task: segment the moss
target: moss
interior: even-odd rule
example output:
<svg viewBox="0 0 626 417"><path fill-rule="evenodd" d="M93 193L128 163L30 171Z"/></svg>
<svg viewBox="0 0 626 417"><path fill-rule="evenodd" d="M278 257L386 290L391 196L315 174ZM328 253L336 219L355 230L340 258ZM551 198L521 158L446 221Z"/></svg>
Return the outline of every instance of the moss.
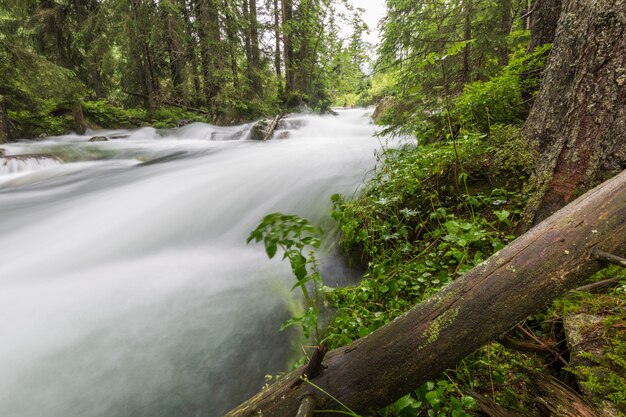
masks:
<svg viewBox="0 0 626 417"><path fill-rule="evenodd" d="M458 316L459 307L445 311L442 315L441 315L434 319L428 328L423 335L425 342L419 346L418 351L424 348L429 344L431 344L437 340L442 330L443 330L449 326L455 321Z"/></svg>
<svg viewBox="0 0 626 417"><path fill-rule="evenodd" d="M568 342L572 357L569 365L566 369L574 375L583 391L596 403L604 407L603 402L613 403L622 414L626 414L626 353L626 297L622 286L607 294L593 294L585 292L572 293L554 303L553 316L563 318L568 335ZM597 274L594 280L601 280L608 276L623 275L625 271L610 267Z"/></svg>

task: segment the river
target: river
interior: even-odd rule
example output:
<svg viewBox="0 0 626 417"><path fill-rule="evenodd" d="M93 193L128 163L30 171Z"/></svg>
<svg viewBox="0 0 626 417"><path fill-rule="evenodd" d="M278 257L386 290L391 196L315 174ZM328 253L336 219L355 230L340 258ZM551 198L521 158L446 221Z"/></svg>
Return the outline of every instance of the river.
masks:
<svg viewBox="0 0 626 417"><path fill-rule="evenodd" d="M277 211L303 216L318 224L329 224L329 196L334 193L353 194L375 163L380 144L366 109L342 110L338 116L294 116L287 120L288 138L260 142L246 140L249 126L222 128L198 123L174 130L139 129L130 131L91 132L86 136L70 135L2 145L7 154L45 153L59 156L64 162L18 162L0 174L0 417L137 417L218 416L261 388L265 375L286 370L298 346L297 332L278 332L280 322L289 316L291 278L286 264L268 260L261 245L246 245L246 237L266 214ZM328 253L323 259L330 283L345 281L341 260ZM87 142L95 134L118 138L106 142Z"/></svg>

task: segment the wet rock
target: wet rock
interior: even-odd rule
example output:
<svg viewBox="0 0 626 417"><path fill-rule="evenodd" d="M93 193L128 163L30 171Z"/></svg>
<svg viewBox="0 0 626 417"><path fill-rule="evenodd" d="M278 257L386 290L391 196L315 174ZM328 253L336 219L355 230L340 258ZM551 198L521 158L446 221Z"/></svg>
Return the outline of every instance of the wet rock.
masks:
<svg viewBox="0 0 626 417"><path fill-rule="evenodd" d="M0 149L0 156L1 156L5 155L6 151L5 149L1 148Z"/></svg>
<svg viewBox="0 0 626 417"><path fill-rule="evenodd" d="M305 126L307 122L303 119L293 118L289 118L287 119L283 119L278 123L277 130L294 130L299 129Z"/></svg>
<svg viewBox="0 0 626 417"><path fill-rule="evenodd" d="M280 139L288 139L290 135L290 132L288 131L281 131L277 133L277 138Z"/></svg>
<svg viewBox="0 0 626 417"><path fill-rule="evenodd" d="M130 137L130 134L119 134L115 135L112 135L107 138L110 140L112 140L125 139Z"/></svg>
<svg viewBox="0 0 626 417"><path fill-rule="evenodd" d="M380 120L380 119L384 114L385 112L393 107L395 103L393 97L384 97L379 101L373 114L372 113L372 118L375 122Z"/></svg>
<svg viewBox="0 0 626 417"><path fill-rule="evenodd" d="M91 138L90 137L89 142L105 142L110 140L105 136L95 136Z"/></svg>
<svg viewBox="0 0 626 417"><path fill-rule="evenodd" d="M250 131L249 139L254 140L265 141L270 139L279 124L279 122L282 118L282 114L272 119L264 119L257 122L253 125Z"/></svg>

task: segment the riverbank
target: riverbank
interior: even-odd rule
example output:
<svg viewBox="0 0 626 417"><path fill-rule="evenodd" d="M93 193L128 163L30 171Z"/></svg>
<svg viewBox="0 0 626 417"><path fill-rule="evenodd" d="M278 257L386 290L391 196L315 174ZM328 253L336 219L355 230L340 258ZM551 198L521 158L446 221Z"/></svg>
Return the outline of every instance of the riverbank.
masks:
<svg viewBox="0 0 626 417"><path fill-rule="evenodd" d="M327 301L337 312L326 333L329 347L336 348L366 336L437 292L513 240L525 206L532 197L528 183L537 155L513 126L499 126L487 134L467 134L454 141L388 151L361 195L353 199L334 196L334 216L341 226L343 248L352 261L361 264L368 270L359 285L329 292ZM556 408L566 403L590 404L605 415L624 415L626 411L626 370L622 359L626 350L626 317L624 307L626 296L626 271L609 266L589 279L588 283L597 283L568 294L513 328L498 341L485 346L434 380L423 385L379 413L384 416L469 416L481 411L487 415L538 416L552 415L546 403Z"/></svg>

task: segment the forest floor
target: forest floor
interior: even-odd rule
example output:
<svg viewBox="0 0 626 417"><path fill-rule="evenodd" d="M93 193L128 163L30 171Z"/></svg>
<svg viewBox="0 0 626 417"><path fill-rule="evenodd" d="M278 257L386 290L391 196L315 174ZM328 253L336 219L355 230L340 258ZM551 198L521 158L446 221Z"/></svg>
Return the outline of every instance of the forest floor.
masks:
<svg viewBox="0 0 626 417"><path fill-rule="evenodd" d="M326 300L337 314L329 325L327 341L333 349L370 333L430 296L496 252L513 239L522 211L531 195L527 185L536 154L519 135L518 128L501 125L487 134L467 134L451 142L406 147L400 150L389 149L360 196L350 201L336 195L334 216L341 226L342 245L351 260L362 265L368 271L358 286L332 290ZM589 279L589 283L603 282L573 291L515 327L498 341L482 348L434 381L429 382L381 412L383 416L429 416L502 415L540 416L551 415L550 405L576 398L599 411L599 415L626 416L626 270L615 266L606 268ZM538 374L562 383L570 399L556 400L547 391Z"/></svg>

